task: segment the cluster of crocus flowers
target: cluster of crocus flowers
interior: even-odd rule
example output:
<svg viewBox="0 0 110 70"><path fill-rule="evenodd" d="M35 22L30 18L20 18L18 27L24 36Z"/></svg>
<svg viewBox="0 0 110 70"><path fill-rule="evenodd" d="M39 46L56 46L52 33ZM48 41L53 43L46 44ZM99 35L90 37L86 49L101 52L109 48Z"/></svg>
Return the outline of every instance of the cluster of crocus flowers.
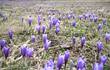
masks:
<svg viewBox="0 0 110 70"><path fill-rule="evenodd" d="M7 48L7 44L6 40L2 39L0 41L0 46L3 54L6 59L7 59L8 55L9 57L10 48L8 46Z"/></svg>
<svg viewBox="0 0 110 70"><path fill-rule="evenodd" d="M96 63L98 62L94 63L93 68L93 70L103 70L103 64L101 63Z"/></svg>
<svg viewBox="0 0 110 70"><path fill-rule="evenodd" d="M28 48L26 44L22 45L20 48L20 52L23 57L32 57L33 55L33 48Z"/></svg>
<svg viewBox="0 0 110 70"><path fill-rule="evenodd" d="M107 57L104 55L102 56L100 56L100 62L98 63L99 62L94 63L93 68L93 70L104 70L104 66L107 61Z"/></svg>
<svg viewBox="0 0 110 70"><path fill-rule="evenodd" d="M57 62L57 69L60 70L63 64L65 63L65 68L66 66L66 65L70 57L70 53L69 50L66 50L64 54L65 55L61 55L61 53L58 57Z"/></svg>
<svg viewBox="0 0 110 70"><path fill-rule="evenodd" d="M9 30L8 33L9 38L12 39L13 39L13 35L14 35L12 30Z"/></svg>
<svg viewBox="0 0 110 70"><path fill-rule="evenodd" d="M43 46L46 51L47 51L51 43L52 42L48 40L47 35L48 34L43 34L42 36L43 42Z"/></svg>

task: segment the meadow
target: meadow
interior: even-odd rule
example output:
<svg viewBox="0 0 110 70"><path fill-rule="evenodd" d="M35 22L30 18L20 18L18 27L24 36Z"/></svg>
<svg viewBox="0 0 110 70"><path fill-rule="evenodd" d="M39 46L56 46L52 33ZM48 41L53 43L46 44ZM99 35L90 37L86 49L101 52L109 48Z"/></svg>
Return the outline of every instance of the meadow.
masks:
<svg viewBox="0 0 110 70"><path fill-rule="evenodd" d="M1 0L0 3L0 55L0 70L110 70L110 6L110 2L76 2L71 0L69 1L42 1L34 1L36 0L28 1L23 0L17 1L13 1L15 0L9 1L5 0L3 1Z"/></svg>

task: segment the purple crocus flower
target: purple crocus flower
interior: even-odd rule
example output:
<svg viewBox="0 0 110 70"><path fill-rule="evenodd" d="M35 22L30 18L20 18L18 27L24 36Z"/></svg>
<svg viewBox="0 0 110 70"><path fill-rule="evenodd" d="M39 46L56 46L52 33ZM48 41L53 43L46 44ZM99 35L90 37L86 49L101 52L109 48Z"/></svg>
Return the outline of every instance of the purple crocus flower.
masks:
<svg viewBox="0 0 110 70"><path fill-rule="evenodd" d="M100 57L100 62L104 64L106 63L107 59L108 58L104 55Z"/></svg>
<svg viewBox="0 0 110 70"><path fill-rule="evenodd" d="M42 24L41 23L41 16L39 14L38 19L38 25Z"/></svg>
<svg viewBox="0 0 110 70"><path fill-rule="evenodd" d="M57 24L56 22L56 26L55 24L56 28L60 26L60 22L58 22Z"/></svg>
<svg viewBox="0 0 110 70"><path fill-rule="evenodd" d="M42 25L42 33L45 33L46 31L46 26L44 25Z"/></svg>
<svg viewBox="0 0 110 70"><path fill-rule="evenodd" d="M77 63L77 70L83 70L85 67L85 61L81 58L83 57L79 57Z"/></svg>
<svg viewBox="0 0 110 70"><path fill-rule="evenodd" d="M40 33L40 29L41 29L40 25L36 25L35 28L35 30L39 33Z"/></svg>
<svg viewBox="0 0 110 70"><path fill-rule="evenodd" d="M79 17L77 17L81 20L83 17L83 15L79 15Z"/></svg>
<svg viewBox="0 0 110 70"><path fill-rule="evenodd" d="M32 35L31 38L31 42L34 43L35 41L35 35Z"/></svg>
<svg viewBox="0 0 110 70"><path fill-rule="evenodd" d="M90 16L90 20L91 22L95 19L94 18L93 16Z"/></svg>
<svg viewBox="0 0 110 70"><path fill-rule="evenodd" d="M57 18L53 18L52 21L53 25L57 25L55 24L59 21L58 20Z"/></svg>
<svg viewBox="0 0 110 70"><path fill-rule="evenodd" d="M29 26L31 26L33 20L31 16L30 15L28 20Z"/></svg>
<svg viewBox="0 0 110 70"><path fill-rule="evenodd" d="M102 21L103 24L106 24L106 18L103 18Z"/></svg>
<svg viewBox="0 0 110 70"><path fill-rule="evenodd" d="M97 44L98 52L100 52L103 48L104 46L102 42L100 41L98 41Z"/></svg>
<svg viewBox="0 0 110 70"><path fill-rule="evenodd" d="M47 38L47 34L44 34L42 35L43 43L46 43Z"/></svg>
<svg viewBox="0 0 110 70"><path fill-rule="evenodd" d="M67 18L70 19L72 18L72 14L68 14Z"/></svg>
<svg viewBox="0 0 110 70"><path fill-rule="evenodd" d="M100 63L99 66L99 70L103 70L104 68L104 67L103 63Z"/></svg>
<svg viewBox="0 0 110 70"><path fill-rule="evenodd" d="M105 36L106 44L109 40L110 42L110 34L108 33L107 32Z"/></svg>
<svg viewBox="0 0 110 70"><path fill-rule="evenodd" d="M52 59L50 59L45 65L44 70L54 70L54 63Z"/></svg>
<svg viewBox="0 0 110 70"><path fill-rule="evenodd" d="M103 70L103 66L104 68L103 63L94 63L93 68L93 70Z"/></svg>
<svg viewBox="0 0 110 70"><path fill-rule="evenodd" d="M28 57L32 57L33 55L33 48L27 48L26 56Z"/></svg>
<svg viewBox="0 0 110 70"><path fill-rule="evenodd" d="M86 43L86 39L87 38L83 37L81 39L81 46L84 47Z"/></svg>
<svg viewBox="0 0 110 70"><path fill-rule="evenodd" d="M70 56L70 53L68 49L66 52L65 50L65 57L64 55L65 64L66 64Z"/></svg>
<svg viewBox="0 0 110 70"><path fill-rule="evenodd" d="M73 27L76 27L76 21L73 21L72 24Z"/></svg>
<svg viewBox="0 0 110 70"><path fill-rule="evenodd" d="M0 40L0 44L1 50L4 46L5 48L7 44L6 40L2 39Z"/></svg>
<svg viewBox="0 0 110 70"><path fill-rule="evenodd" d="M93 70L99 70L99 63L94 63L93 68Z"/></svg>
<svg viewBox="0 0 110 70"><path fill-rule="evenodd" d="M60 70L64 62L64 55L59 55L57 61L57 66L58 70Z"/></svg>
<svg viewBox="0 0 110 70"><path fill-rule="evenodd" d="M97 22L98 21L98 17L95 16L94 18L94 22Z"/></svg>
<svg viewBox="0 0 110 70"><path fill-rule="evenodd" d="M86 20L89 16L88 12L87 14L84 14L84 19Z"/></svg>
<svg viewBox="0 0 110 70"><path fill-rule="evenodd" d="M98 31L101 30L103 25L101 24L99 24L98 27Z"/></svg>
<svg viewBox="0 0 110 70"><path fill-rule="evenodd" d="M13 31L11 30L9 30L8 33L10 39L13 39Z"/></svg>
<svg viewBox="0 0 110 70"><path fill-rule="evenodd" d="M55 33L58 34L60 31L60 27L56 27Z"/></svg>
<svg viewBox="0 0 110 70"><path fill-rule="evenodd" d="M27 52L27 48L26 44L22 45L20 48L20 52L23 57L26 57Z"/></svg>
<svg viewBox="0 0 110 70"><path fill-rule="evenodd" d="M8 55L9 57L10 48L6 47L3 47L2 52L4 55L7 60Z"/></svg>
<svg viewBox="0 0 110 70"><path fill-rule="evenodd" d="M49 47L51 43L51 40L50 42L47 38L46 41L44 44L44 49L47 50L48 50Z"/></svg>

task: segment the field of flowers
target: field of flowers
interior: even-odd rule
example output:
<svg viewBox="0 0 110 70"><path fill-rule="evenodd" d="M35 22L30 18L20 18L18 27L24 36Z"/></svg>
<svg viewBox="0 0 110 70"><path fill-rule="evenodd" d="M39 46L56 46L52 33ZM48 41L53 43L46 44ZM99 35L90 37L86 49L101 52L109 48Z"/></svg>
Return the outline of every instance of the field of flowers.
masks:
<svg viewBox="0 0 110 70"><path fill-rule="evenodd" d="M3 1L1 0L0 3L0 70L110 70L110 7L110 3L104 2L106 3L94 2L77 2L69 1L71 2L59 1L8 1Z"/></svg>

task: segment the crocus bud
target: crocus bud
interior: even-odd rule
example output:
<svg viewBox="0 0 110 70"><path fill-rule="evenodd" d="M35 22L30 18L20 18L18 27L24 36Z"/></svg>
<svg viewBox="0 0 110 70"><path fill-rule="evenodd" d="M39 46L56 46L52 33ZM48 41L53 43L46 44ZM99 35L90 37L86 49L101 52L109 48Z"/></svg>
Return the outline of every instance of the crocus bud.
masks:
<svg viewBox="0 0 110 70"><path fill-rule="evenodd" d="M26 44L22 45L20 48L20 52L23 57L26 57L27 49L27 48Z"/></svg>
<svg viewBox="0 0 110 70"><path fill-rule="evenodd" d="M83 17L83 15L79 15L79 17L77 17L81 20Z"/></svg>
<svg viewBox="0 0 110 70"><path fill-rule="evenodd" d="M3 47L2 52L4 55L7 60L8 55L9 57L10 48L6 47Z"/></svg>
<svg viewBox="0 0 110 70"><path fill-rule="evenodd" d="M83 37L81 39L81 46L84 47L86 43L86 39L87 38Z"/></svg>
<svg viewBox="0 0 110 70"><path fill-rule="evenodd" d="M84 14L84 19L86 20L89 16L89 14Z"/></svg>
<svg viewBox="0 0 110 70"><path fill-rule="evenodd" d="M42 24L41 23L41 16L39 14L38 19L38 25Z"/></svg>
<svg viewBox="0 0 110 70"><path fill-rule="evenodd" d="M28 20L29 26L31 26L33 20L31 16L30 15Z"/></svg>
<svg viewBox="0 0 110 70"><path fill-rule="evenodd" d="M57 25L56 24L58 21L58 19L56 18L54 18L52 19L53 25Z"/></svg>
<svg viewBox="0 0 110 70"><path fill-rule="evenodd" d="M101 24L99 24L98 27L98 31L101 30L103 25Z"/></svg>
<svg viewBox="0 0 110 70"><path fill-rule="evenodd" d="M94 18L94 22L97 22L98 21L98 17L95 16Z"/></svg>
<svg viewBox="0 0 110 70"><path fill-rule="evenodd" d="M34 43L35 41L35 36L33 34L31 37L31 42Z"/></svg>
<svg viewBox="0 0 110 70"><path fill-rule="evenodd" d="M72 24L73 27L76 27L76 21L73 21Z"/></svg>
<svg viewBox="0 0 110 70"><path fill-rule="evenodd" d="M64 62L64 55L59 55L57 61L57 66L58 70L60 70Z"/></svg>
<svg viewBox="0 0 110 70"><path fill-rule="evenodd" d="M4 46L5 48L7 44L6 40L2 39L0 40L0 44L1 50Z"/></svg>
<svg viewBox="0 0 110 70"><path fill-rule="evenodd" d="M46 43L47 38L47 34L44 34L42 35L43 43Z"/></svg>
<svg viewBox="0 0 110 70"><path fill-rule="evenodd" d="M32 57L33 55L33 48L27 48L26 56L28 57Z"/></svg>
<svg viewBox="0 0 110 70"><path fill-rule="evenodd" d="M70 14L68 14L67 18L70 19L72 18L72 15Z"/></svg>
<svg viewBox="0 0 110 70"><path fill-rule="evenodd" d="M42 33L45 33L46 31L46 26L44 25L42 25Z"/></svg>
<svg viewBox="0 0 110 70"><path fill-rule="evenodd" d="M90 16L90 21L92 22L94 20L93 16Z"/></svg>
<svg viewBox="0 0 110 70"><path fill-rule="evenodd" d="M54 70L54 63L52 59L50 59L45 65L45 66L44 70Z"/></svg>
<svg viewBox="0 0 110 70"><path fill-rule="evenodd" d="M103 48L104 46L102 42L100 41L98 41L97 44L98 52L100 52Z"/></svg>
<svg viewBox="0 0 110 70"><path fill-rule="evenodd" d="M36 25L35 28L35 29L39 34L40 32L40 27L41 29L40 25Z"/></svg>
<svg viewBox="0 0 110 70"><path fill-rule="evenodd" d="M77 70L83 70L85 67L85 61L81 58L83 57L79 57L77 63Z"/></svg>
<svg viewBox="0 0 110 70"><path fill-rule="evenodd" d="M55 33L58 34L60 31L60 27L56 27Z"/></svg>
<svg viewBox="0 0 110 70"><path fill-rule="evenodd" d="M106 63L107 59L108 58L104 55L100 57L100 62L104 64Z"/></svg>
<svg viewBox="0 0 110 70"><path fill-rule="evenodd" d="M66 50L64 55L66 56L64 56L65 64L66 64L70 56L70 53L68 49L67 52Z"/></svg>
<svg viewBox="0 0 110 70"><path fill-rule="evenodd" d="M105 37L106 43L109 41L110 41L110 34L106 33Z"/></svg>
<svg viewBox="0 0 110 70"><path fill-rule="evenodd" d="M9 30L8 33L10 39L13 39L13 31L11 30Z"/></svg>
<svg viewBox="0 0 110 70"><path fill-rule="evenodd" d="M106 18L103 18L102 21L103 24L106 24Z"/></svg>
<svg viewBox="0 0 110 70"><path fill-rule="evenodd" d="M44 44L44 49L47 50L48 50L49 47L51 43L52 42L46 39L46 42Z"/></svg>

